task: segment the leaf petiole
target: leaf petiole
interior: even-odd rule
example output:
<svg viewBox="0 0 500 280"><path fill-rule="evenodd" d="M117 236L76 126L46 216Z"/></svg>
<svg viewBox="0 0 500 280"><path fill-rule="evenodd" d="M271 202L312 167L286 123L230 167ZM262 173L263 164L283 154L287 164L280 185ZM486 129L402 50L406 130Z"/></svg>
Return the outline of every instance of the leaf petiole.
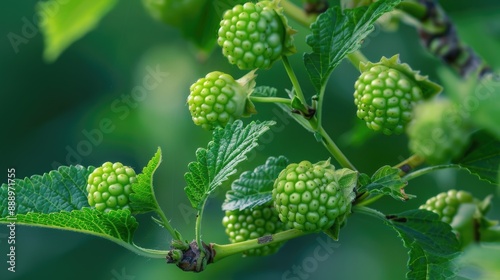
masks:
<svg viewBox="0 0 500 280"><path fill-rule="evenodd" d="M287 98L275 97L260 97L250 96L249 98L252 102L265 103L280 103L292 106L291 105L292 100L291 100Z"/></svg>
<svg viewBox="0 0 500 280"><path fill-rule="evenodd" d="M401 178L404 179L402 180L408 181L437 170L452 168L460 168L460 165L456 164L447 164L445 165L441 165L431 166L417 170Z"/></svg>
<svg viewBox="0 0 500 280"><path fill-rule="evenodd" d="M265 246L271 244L288 240L302 236L308 234L308 233L295 229L288 230L271 235L265 236L260 238L252 239L237 243L221 245L217 244L212 244L213 248L216 253L213 261L215 262L226 257L236 254L244 252L248 250Z"/></svg>

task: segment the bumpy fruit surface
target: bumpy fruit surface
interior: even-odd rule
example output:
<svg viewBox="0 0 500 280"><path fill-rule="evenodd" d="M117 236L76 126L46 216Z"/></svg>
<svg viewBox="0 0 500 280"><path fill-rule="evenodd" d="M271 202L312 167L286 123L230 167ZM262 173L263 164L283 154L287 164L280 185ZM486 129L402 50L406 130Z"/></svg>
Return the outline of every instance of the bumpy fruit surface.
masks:
<svg viewBox="0 0 500 280"><path fill-rule="evenodd" d="M464 203L472 203L474 200L473 196L469 193L464 191L451 190L441 193L428 199L425 204L420 206L419 208L434 212L438 214L443 222L451 223L456 215L460 205Z"/></svg>
<svg viewBox="0 0 500 280"><path fill-rule="evenodd" d="M278 213L272 205L263 206L252 209L246 209L242 211L237 210L225 212L225 216L222 221L223 225L231 243L236 243L252 239L259 238L266 235L270 235L284 230L284 224L279 220ZM262 256L272 254L278 251L283 244L283 242L266 245L259 248L251 249L243 253L244 255L253 256Z"/></svg>
<svg viewBox="0 0 500 280"><path fill-rule="evenodd" d="M328 164L319 163L313 164L308 161L299 162L288 165L279 175L274 184L272 196L281 221L285 223L287 227L293 228L309 232L324 230L331 228L338 219L344 219L345 215L350 212L351 206L351 202L345 195L344 191L336 180L333 167Z"/></svg>
<svg viewBox="0 0 500 280"><path fill-rule="evenodd" d="M415 104L423 98L422 92L415 82L410 79L403 73L395 69L382 65L375 65L363 72L355 83L354 102L357 107L357 115L360 119L364 120L369 128L375 131L382 131L385 135L400 134L404 131L406 125L412 118L412 111Z"/></svg>
<svg viewBox="0 0 500 280"><path fill-rule="evenodd" d="M102 166L97 168L89 175L87 188L89 205L101 211L107 212L111 210L126 209L130 209L129 204L129 196L132 192L131 184L137 181L135 172L131 167L123 166L123 164L118 162L114 163L106 162Z"/></svg>
<svg viewBox="0 0 500 280"><path fill-rule="evenodd" d="M240 118L244 115L248 92L246 87L239 83L231 76L222 72L215 71L208 74L191 85L190 90L190 94L187 99L190 113L195 124L201 126L206 129L212 129L216 127L223 127L230 122Z"/></svg>
<svg viewBox="0 0 500 280"><path fill-rule="evenodd" d="M257 68L265 69L270 68L273 63L280 58L286 47L286 28L282 19L270 1L262 1L256 4L251 2L240 5L236 5L231 9L226 11L220 23L220 28L218 32L218 45L222 47L223 55L227 57L229 63L237 65L240 69L249 70Z"/></svg>
<svg viewBox="0 0 500 280"><path fill-rule="evenodd" d="M452 102L444 99L419 104L415 109L414 119L409 125L407 131L409 138L409 149L414 153L426 159L429 164L439 164L446 163L460 155L468 144L469 140L469 134L466 121L459 114Z"/></svg>

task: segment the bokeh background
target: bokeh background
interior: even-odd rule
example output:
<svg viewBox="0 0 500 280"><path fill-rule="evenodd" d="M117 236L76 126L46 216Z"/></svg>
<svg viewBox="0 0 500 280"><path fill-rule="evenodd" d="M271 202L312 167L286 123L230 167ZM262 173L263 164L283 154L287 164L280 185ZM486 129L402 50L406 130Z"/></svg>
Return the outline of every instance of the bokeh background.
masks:
<svg viewBox="0 0 500 280"><path fill-rule="evenodd" d="M7 168L14 167L18 178L44 173L66 164L99 165L106 161L120 161L140 171L159 146L163 151L164 160L155 177L156 192L162 207L177 228L189 239L194 237L195 216L183 191L186 165L195 159L195 148L206 146L212 134L193 125L185 102L190 84L210 71L221 70L240 77L245 73L227 63L217 47L208 57L202 58L191 44L185 41L179 31L152 19L139 1L122 1L102 20L97 28L69 47L54 63L48 64L42 59L43 37L39 32L15 53L6 35L11 31L20 35L24 17L32 19L36 1L0 1L0 105L2 182L6 181ZM354 214L343 229L336 248L312 270L310 265L307 274L281 278L289 271L310 261L315 249L327 240L323 234L311 235L289 241L276 255L259 258L232 257L210 266L201 274L185 273L161 259L149 259L138 256L115 244L100 238L72 232L18 226L16 233L16 274L7 273L5 227L0 225L0 279L216 279L403 279L406 272L407 254L395 232L369 217ZM363 145L354 145L348 131L358 124L352 99L353 84L359 73L346 61L334 73L329 84L325 115L327 129L356 166L364 172L371 173L384 164L395 164L409 156L405 136L374 135ZM457 25L460 36L495 68L500 67L500 2L493 0L455 1L440 1ZM275 119L280 129L272 130L263 146L240 170L250 169L263 163L268 156L286 155L291 161L309 160L313 162L329 158L328 152L297 124L283 115L275 105L257 104L258 114L244 121ZM439 82L438 70L442 65L423 50L412 27L402 25L396 33L389 33L377 28L363 45L362 51L373 61L399 53L403 61ZM430 196L451 188L473 190L480 198L495 192L495 188L462 171L442 171L411 182L406 191L418 195L416 199L403 203L384 197L373 206L386 213L395 213L418 207ZM223 214L220 208L226 186L209 201L203 225L203 240L222 244L227 242L221 222ZM135 242L145 247L166 249L171 236L155 225L147 215L137 217L140 223ZM134 87L141 85L149 67L158 68L169 74L139 102L127 105L122 97L130 95ZM258 84L277 87L284 96L284 89L292 87L279 61L271 70L259 71ZM101 141L75 156L75 152L87 138L84 131L92 134L106 118L114 130L103 134ZM308 97L312 91L299 54L290 58ZM309 51L304 42L307 31L291 20L291 25L299 31L295 38L299 52ZM498 218L499 202L497 198L491 216Z"/></svg>

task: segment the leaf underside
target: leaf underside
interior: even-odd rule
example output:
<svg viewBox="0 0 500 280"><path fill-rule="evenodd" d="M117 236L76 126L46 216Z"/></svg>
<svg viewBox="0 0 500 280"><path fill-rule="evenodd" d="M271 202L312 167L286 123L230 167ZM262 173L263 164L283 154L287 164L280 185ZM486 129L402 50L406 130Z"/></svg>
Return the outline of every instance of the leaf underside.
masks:
<svg viewBox="0 0 500 280"><path fill-rule="evenodd" d="M461 158L455 161L460 167L467 170L481 179L494 184L499 184L500 148L500 142L496 137L485 131L482 130L475 133L471 136L471 145Z"/></svg>
<svg viewBox="0 0 500 280"><path fill-rule="evenodd" d="M221 208L225 211L240 210L251 209L265 204L272 200L272 191L274 183L279 174L289 163L288 159L282 155L278 157L269 157L264 164L257 167L252 171L247 171L241 174L239 178L233 182L231 189L226 194L226 199Z"/></svg>

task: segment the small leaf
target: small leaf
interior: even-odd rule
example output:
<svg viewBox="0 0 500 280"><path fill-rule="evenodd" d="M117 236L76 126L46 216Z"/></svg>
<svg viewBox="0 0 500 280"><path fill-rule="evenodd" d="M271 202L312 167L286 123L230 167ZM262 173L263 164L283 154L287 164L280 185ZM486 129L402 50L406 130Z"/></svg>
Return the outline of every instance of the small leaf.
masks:
<svg viewBox="0 0 500 280"><path fill-rule="evenodd" d="M398 168L394 168L390 166L383 166L376 171L371 178L371 182L366 185L361 187L359 191L367 191L372 194L380 194L389 195L396 199L407 200L414 197L406 194L401 190L406 186L407 183L401 179L399 174L400 170Z"/></svg>
<svg viewBox="0 0 500 280"><path fill-rule="evenodd" d="M91 167L86 168L79 165L77 166L62 166L57 169L41 175L35 175L22 180L18 179L15 180L16 214L25 214L29 212L45 213L46 214L54 212L78 210L84 207L89 207L86 188L87 184L87 179L90 174L95 168ZM0 217L5 217L11 214L7 209L9 188L8 184L3 184L0 188Z"/></svg>
<svg viewBox="0 0 500 280"><path fill-rule="evenodd" d="M307 36L306 43L312 47L313 52L304 54L304 62L311 81L317 92L325 86L331 73L347 55L359 49L363 41L374 29L374 23L380 16L392 10L401 0L388 0L386 1L378 1L366 7L362 7L342 12L339 6L333 6L319 16L316 21L311 26L312 34Z"/></svg>
<svg viewBox="0 0 500 280"><path fill-rule="evenodd" d="M403 212L399 214L387 216L386 224L396 230L401 238L405 247L410 249L409 254L408 267L410 271L406 274L408 279L454 279L455 273L455 269L452 260L459 255L460 245L450 225L440 221L438 215L429 211L416 209Z"/></svg>
<svg viewBox="0 0 500 280"><path fill-rule="evenodd" d="M239 178L233 182L231 189L226 194L226 199L221 208L226 211L251 209L253 208L267 203L272 200L272 191L274 183L279 174L289 163L288 158L281 156L277 158L273 157L269 157L264 165L259 166L252 171L247 171L241 174Z"/></svg>
<svg viewBox="0 0 500 280"><path fill-rule="evenodd" d="M147 166L143 168L142 173L137 176L137 182L132 185L133 192L130 196L131 205L130 206L134 213L144 213L152 211L156 211L158 207L156 201L154 192L153 177L156 170L160 164L162 160L162 156L160 147L152 158L148 163Z"/></svg>
<svg viewBox="0 0 500 280"><path fill-rule="evenodd" d="M493 184L500 184L499 177L500 155L500 140L483 130L474 133L471 137L471 144L469 148L462 157L455 162L462 168L477 176L481 179L489 182Z"/></svg>
<svg viewBox="0 0 500 280"><path fill-rule="evenodd" d="M131 214L129 210L115 210L104 213L96 209L84 208L80 210L64 211L49 213L36 213L32 212L24 214L17 214L15 222L16 224L51 228L79 232L94 235L108 239L121 245L132 244L133 239L133 235L139 224ZM0 218L0 223L8 223L12 221L7 218Z"/></svg>
<svg viewBox="0 0 500 280"><path fill-rule="evenodd" d="M274 97L277 95L277 91L278 91L276 88L267 86L258 86L257 88L256 86L251 95L251 96L258 97Z"/></svg>
<svg viewBox="0 0 500 280"><path fill-rule="evenodd" d="M64 1L50 0L49 1L39 2L37 6L37 12L38 18L43 18L44 20L40 22L40 29L45 37L44 59L49 62L54 62L64 50L74 42L96 27L98 23L115 5L119 1L115 0L85 1L79 0L68 0Z"/></svg>
<svg viewBox="0 0 500 280"><path fill-rule="evenodd" d="M187 185L185 191L191 203L194 208L200 210L208 196L218 187L224 183L227 179L237 171L236 166L247 158L246 154L256 147L258 138L268 130L270 126L275 124L275 121L253 122L244 127L241 120L238 120L233 123L228 125L223 129L219 128L213 131L213 140L208 144L207 149L198 149L196 153L197 161L191 162L188 166L189 172L185 174Z"/></svg>

